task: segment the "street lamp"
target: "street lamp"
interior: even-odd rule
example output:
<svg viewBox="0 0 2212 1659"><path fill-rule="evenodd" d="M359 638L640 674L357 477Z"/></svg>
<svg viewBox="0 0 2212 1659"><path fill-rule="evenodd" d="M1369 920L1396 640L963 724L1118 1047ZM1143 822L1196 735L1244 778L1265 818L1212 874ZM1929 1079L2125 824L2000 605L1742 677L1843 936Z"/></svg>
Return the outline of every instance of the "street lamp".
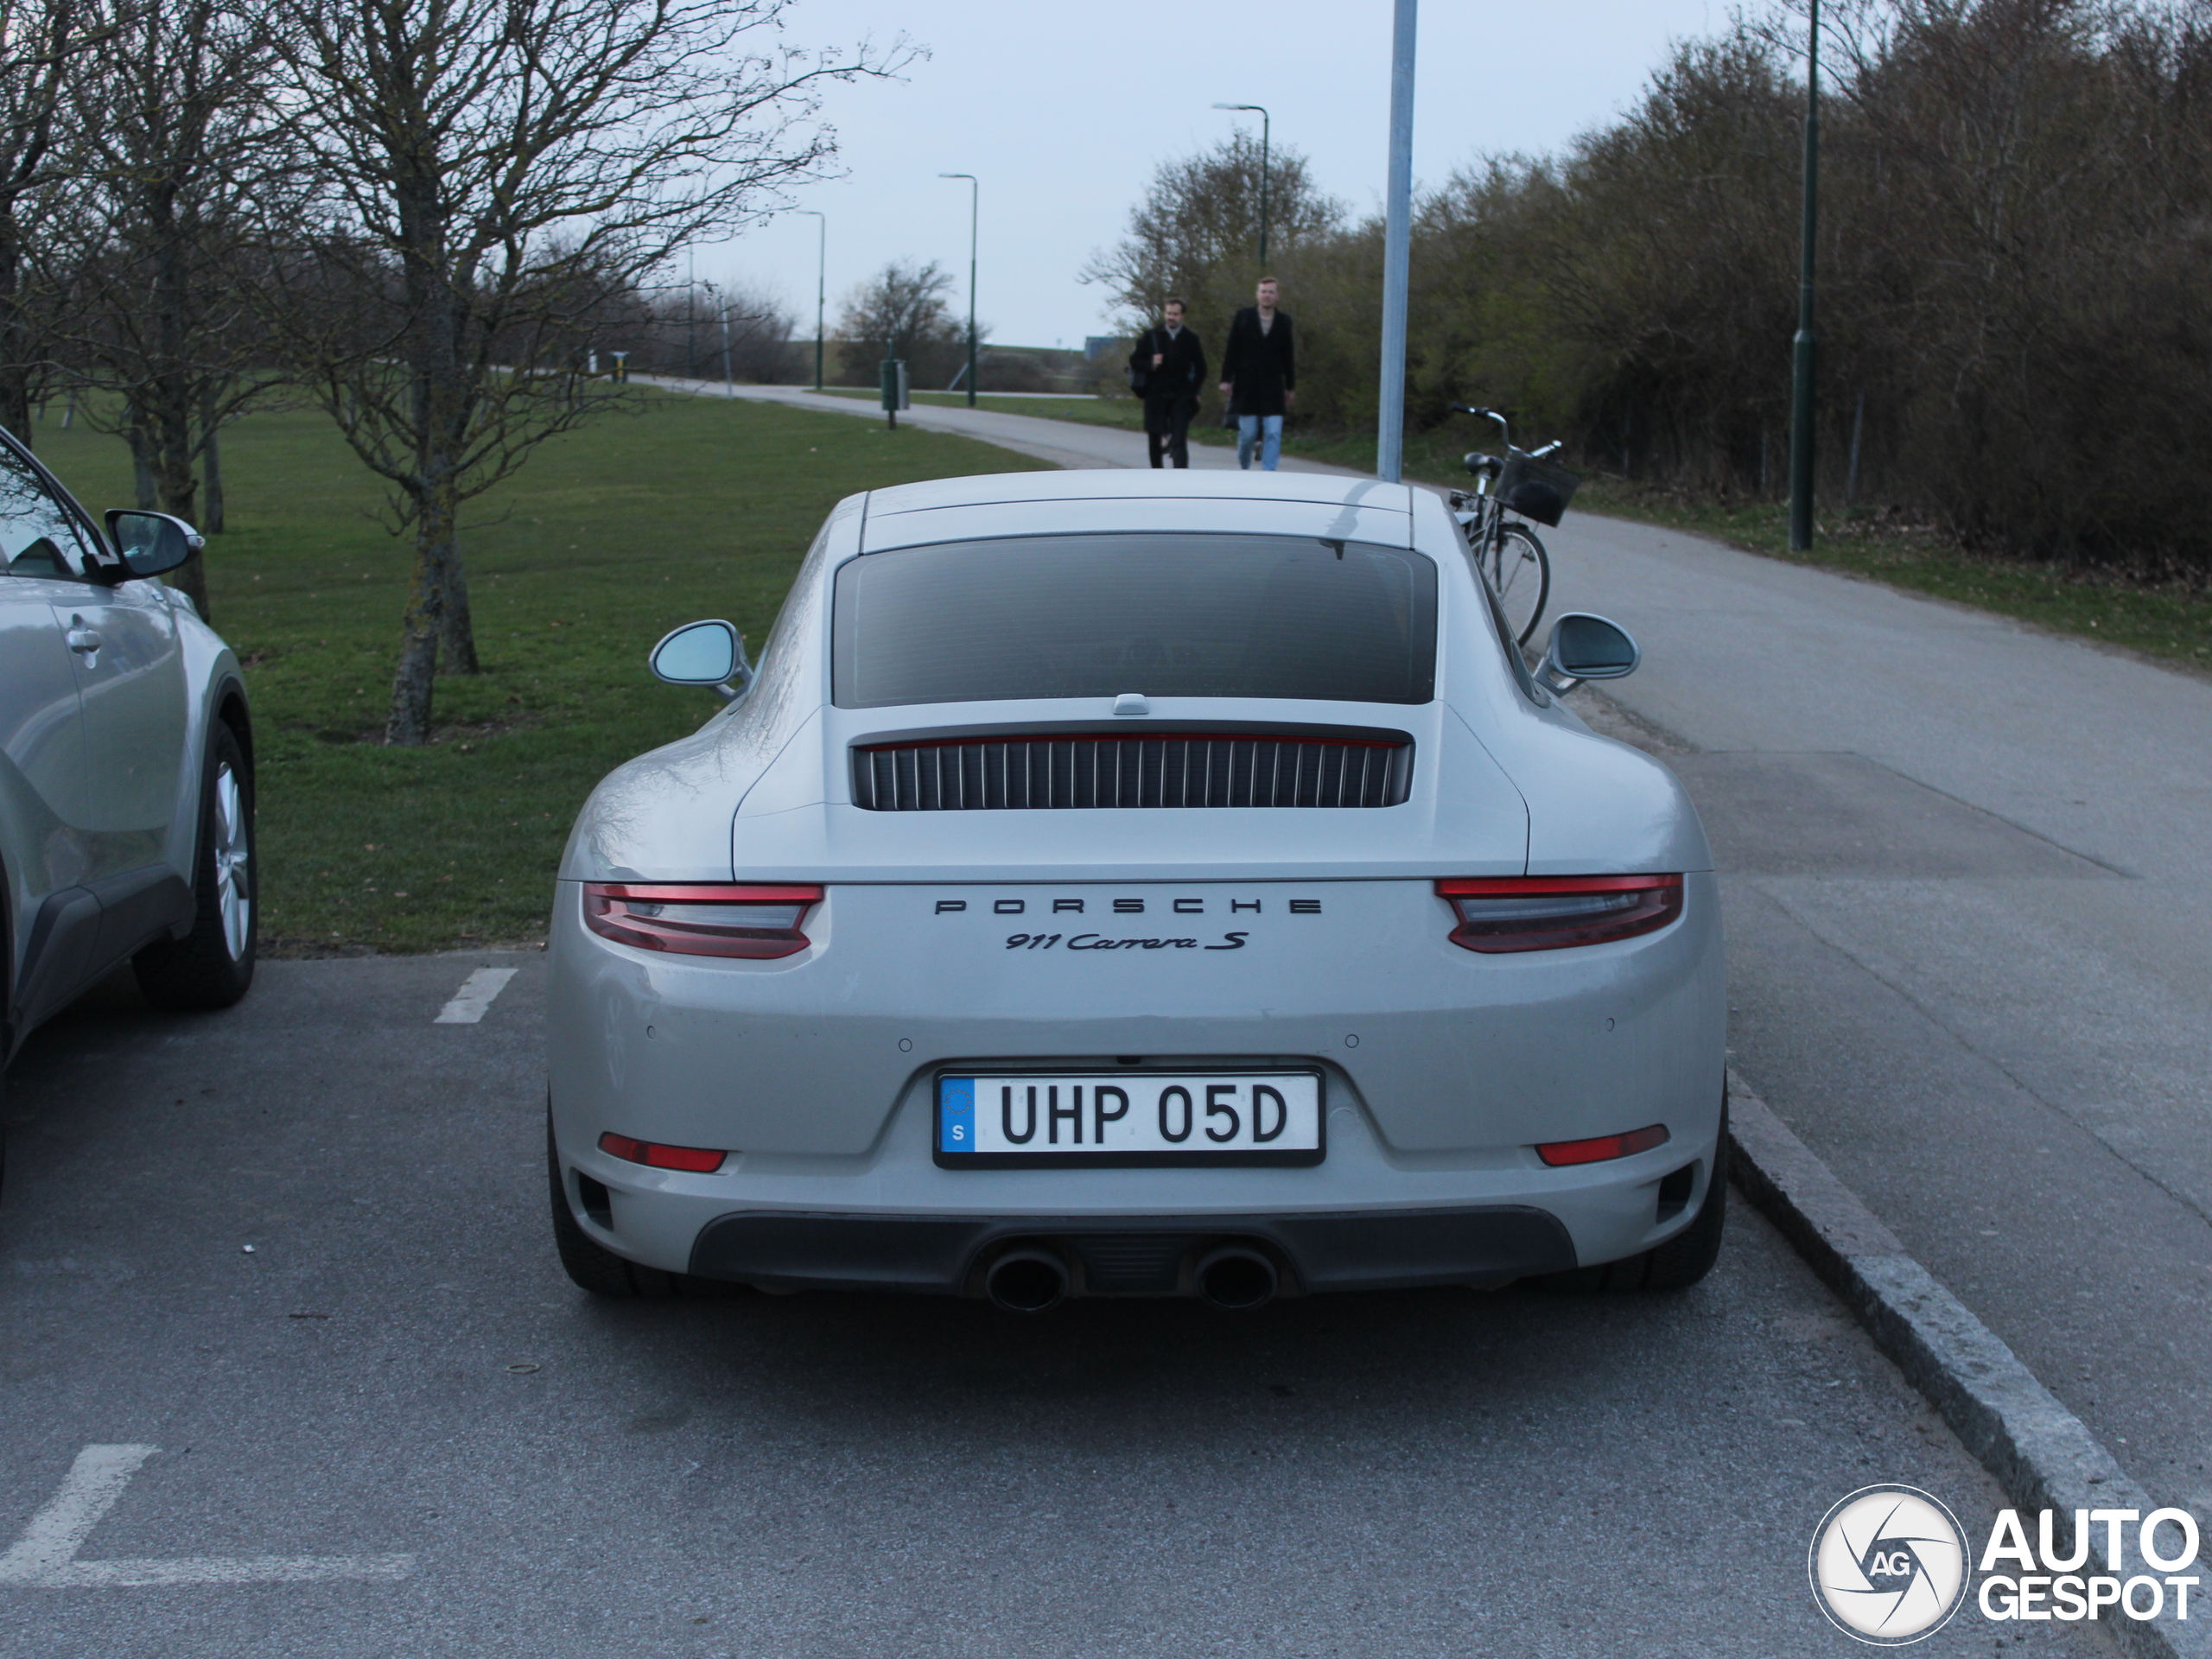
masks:
<svg viewBox="0 0 2212 1659"><path fill-rule="evenodd" d="M1268 260L1268 226L1270 116L1265 107L1250 104L1215 103L1212 107L1220 111L1260 112L1262 116L1262 148L1261 177L1259 225L1259 262L1262 268L1261 275L1265 275Z"/></svg>
<svg viewBox="0 0 2212 1659"><path fill-rule="evenodd" d="M817 217L820 223L817 289L817 333L815 358L815 390L818 392L823 391L823 324L826 300L826 213L817 210L794 210L802 215Z"/></svg>
<svg viewBox="0 0 2212 1659"><path fill-rule="evenodd" d="M982 182L972 173L940 173L939 179L966 179L969 183L969 410L976 407L976 219L982 210Z"/></svg>
<svg viewBox="0 0 2212 1659"><path fill-rule="evenodd" d="M1804 148L1799 324L1794 342L1789 543L1791 551L1809 551L1814 543L1815 427L1815 378L1817 344L1814 323L1818 167L1818 0L1811 0Z"/></svg>

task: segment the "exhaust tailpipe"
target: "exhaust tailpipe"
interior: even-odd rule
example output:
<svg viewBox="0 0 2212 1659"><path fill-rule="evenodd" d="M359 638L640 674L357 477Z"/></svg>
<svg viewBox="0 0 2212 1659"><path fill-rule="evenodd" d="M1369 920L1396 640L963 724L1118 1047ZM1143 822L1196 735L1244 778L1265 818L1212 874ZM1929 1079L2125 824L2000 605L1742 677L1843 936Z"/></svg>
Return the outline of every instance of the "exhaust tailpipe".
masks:
<svg viewBox="0 0 2212 1659"><path fill-rule="evenodd" d="M1066 1265L1053 1253L1037 1248L1017 1248L1001 1255L988 1269L983 1284L989 1300L1004 1311L1023 1313L1039 1313L1050 1310L1066 1298L1070 1284Z"/></svg>
<svg viewBox="0 0 2212 1659"><path fill-rule="evenodd" d="M1273 1300L1279 1287L1279 1275L1274 1262L1265 1255L1247 1246L1227 1246L1212 1250L1198 1262L1193 1276L1199 1298L1217 1308L1236 1311L1255 1310Z"/></svg>

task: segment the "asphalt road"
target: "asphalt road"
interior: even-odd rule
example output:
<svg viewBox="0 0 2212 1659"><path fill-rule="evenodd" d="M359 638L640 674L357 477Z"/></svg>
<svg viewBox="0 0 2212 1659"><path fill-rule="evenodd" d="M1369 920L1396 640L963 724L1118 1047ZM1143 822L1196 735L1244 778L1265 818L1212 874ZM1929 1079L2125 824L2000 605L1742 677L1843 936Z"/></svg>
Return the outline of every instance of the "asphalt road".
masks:
<svg viewBox="0 0 2212 1659"><path fill-rule="evenodd" d="M54 1497L86 1446L140 1447L69 1568L79 1577L193 1580L0 1586L0 1653L30 1659L276 1656L1272 1655L1821 1655L1858 1651L1816 1612L1804 1578L1811 1529L1831 1503L1865 1483L1904 1480L1944 1497L1979 1540L2001 1501L1989 1479L1765 1224L1740 1210L1717 1274L1687 1296L1646 1300L1460 1292L1291 1301L1241 1318L1186 1304L1078 1304L1033 1321L952 1300L747 1294L694 1305L601 1305L568 1285L550 1251L543 1178L543 958L490 955L270 963L246 1003L218 1016L156 1015L118 980L36 1036L8 1076L12 1160L0 1241L0 1550ZM477 968L518 969L476 1025L433 1022ZM1996 1637L1970 1609L1921 1651L1987 1654ZM2101 1652L2071 1625L2039 1624L2003 1651Z"/></svg>
<svg viewBox="0 0 2212 1659"><path fill-rule="evenodd" d="M7 1077L12 1169L0 1220L0 1656L507 1654L1821 1654L1858 1650L1821 1621L1804 1586L1804 1546L1828 1504L1866 1481L1909 1481L1944 1497L1979 1539L2001 1500L1987 1478L1768 1228L1740 1208L1720 1269L1687 1298L1600 1302L1517 1292L1307 1300L1239 1319L1181 1305L1081 1305L1026 1323L970 1304L817 1296L610 1308L573 1291L553 1261L543 1220L541 959L488 957L273 963L241 1008L194 1020L151 1014L121 981L37 1035ZM1671 758L1700 801L1728 874L1735 1062L1762 1093L2154 1491L2212 1510L2205 1423L2212 1159L2204 1134L2212 977L2203 950L2212 687L1983 617L1654 531L1574 517L1552 537L1563 604L1611 613L1644 642L1645 666L1596 717ZM1142 464L1136 435L961 409L903 417L1083 466ZM474 968L518 969L478 1025L431 1023ZM2094 1639L2051 1624L2009 1627L2005 1649L2090 1651ZM1996 1634L1969 1611L1923 1651L1986 1651ZM113 1505L56 1509L74 1465ZM76 1582L3 1582L41 1548Z"/></svg>

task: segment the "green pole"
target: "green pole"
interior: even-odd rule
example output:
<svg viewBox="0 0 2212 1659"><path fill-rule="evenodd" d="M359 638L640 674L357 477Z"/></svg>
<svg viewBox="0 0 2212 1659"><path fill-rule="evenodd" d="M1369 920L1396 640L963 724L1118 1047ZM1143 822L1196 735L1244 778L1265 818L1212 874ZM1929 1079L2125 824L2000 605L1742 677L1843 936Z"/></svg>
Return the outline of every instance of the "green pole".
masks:
<svg viewBox="0 0 2212 1659"><path fill-rule="evenodd" d="M817 326L815 358L815 390L818 392L823 390L824 341L824 320L826 314L826 214L817 210L798 210L802 215L817 217L819 222L817 277Z"/></svg>
<svg viewBox="0 0 2212 1659"><path fill-rule="evenodd" d="M1257 112L1262 114L1262 147L1260 185L1258 251L1261 276L1267 275L1268 236L1269 144L1271 118L1266 107L1255 105L1216 102L1212 107L1218 111Z"/></svg>
<svg viewBox="0 0 2212 1659"><path fill-rule="evenodd" d="M1810 551L1814 543L1814 491L1815 457L1815 403L1816 338L1815 330L1815 254L1819 149L1818 111L1818 0L1810 0L1806 119L1805 124L1799 323L1794 342L1792 403L1789 521L1789 545L1792 551Z"/></svg>
<svg viewBox="0 0 2212 1659"><path fill-rule="evenodd" d="M966 406L973 408L977 404L977 340L976 305L976 258L980 185L975 175L963 173L943 173L941 178L966 180L971 183L971 251L968 340L967 385Z"/></svg>
<svg viewBox="0 0 2212 1659"><path fill-rule="evenodd" d="M1263 124L1259 219L1259 260L1262 276L1267 275L1268 229L1269 147L1270 116L1262 108Z"/></svg>

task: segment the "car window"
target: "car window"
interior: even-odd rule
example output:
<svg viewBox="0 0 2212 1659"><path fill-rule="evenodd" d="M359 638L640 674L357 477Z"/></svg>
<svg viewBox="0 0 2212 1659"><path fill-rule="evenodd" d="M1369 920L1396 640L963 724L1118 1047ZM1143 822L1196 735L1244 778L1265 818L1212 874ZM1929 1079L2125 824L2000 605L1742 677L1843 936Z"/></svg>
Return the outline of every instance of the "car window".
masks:
<svg viewBox="0 0 2212 1659"><path fill-rule="evenodd" d="M73 517L33 469L6 447L0 445L0 561L10 575L78 579L85 575L86 558Z"/></svg>
<svg viewBox="0 0 2212 1659"><path fill-rule="evenodd" d="M833 657L834 701L843 707L1144 694L1148 696L1296 698L1396 703L1426 703L1434 694L1436 570L1427 557L1408 550L1309 537L1193 533L1090 535L942 543L867 555L841 566L836 581Z"/></svg>

